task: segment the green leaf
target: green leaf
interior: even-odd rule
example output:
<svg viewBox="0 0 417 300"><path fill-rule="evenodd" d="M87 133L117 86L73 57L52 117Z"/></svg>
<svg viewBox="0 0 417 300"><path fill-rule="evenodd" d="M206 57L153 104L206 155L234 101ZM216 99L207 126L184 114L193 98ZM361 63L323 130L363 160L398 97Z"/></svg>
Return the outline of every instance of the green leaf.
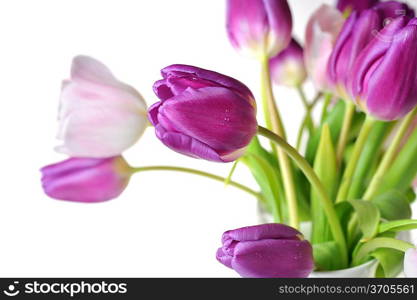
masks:
<svg viewBox="0 0 417 300"><path fill-rule="evenodd" d="M345 105L344 101L338 101L334 107L327 115L323 123L327 123L330 129L333 143L334 144L336 143L341 130L343 120ZM305 157L312 166L314 161L319 143L322 130L322 124L310 137L306 149L306 153Z"/></svg>
<svg viewBox="0 0 417 300"><path fill-rule="evenodd" d="M410 187L405 194L406 197L408 202L410 203L408 204L412 204L414 202L416 198L416 194L413 187Z"/></svg>
<svg viewBox="0 0 417 300"><path fill-rule="evenodd" d="M334 193L335 188L337 181L337 170L336 155L334 149L328 124L324 124L322 128L322 133L314 164L314 170L331 198ZM331 233L327 218L321 204L320 198L315 190L311 190L311 213L313 222L312 237L313 244L325 242L331 240Z"/></svg>
<svg viewBox="0 0 417 300"><path fill-rule="evenodd" d="M241 159L242 162L246 164L260 187L263 197L266 202L266 208L273 213L275 222L286 222L282 213L282 206L285 201L284 198L282 185L278 169L273 167L274 165L274 161L272 157L269 157L269 153L261 147L259 142L256 137L251 143L245 155Z"/></svg>
<svg viewBox="0 0 417 300"><path fill-rule="evenodd" d="M406 231L410 230L415 229L417 228L417 220L409 219L405 219L407 220L400 220L392 221L380 224L378 229L379 233L382 233L388 231L398 232L399 231Z"/></svg>
<svg viewBox="0 0 417 300"><path fill-rule="evenodd" d="M416 157L417 149L417 130L414 130L392 164L382 179L382 183L380 188L378 192L381 194L387 191L392 190L397 190L401 192L406 192L410 187L417 173L417 161Z"/></svg>
<svg viewBox="0 0 417 300"><path fill-rule="evenodd" d="M377 259L379 263L376 273L376 277L391 278L395 277L402 271L403 267L403 262L404 252L395 249L385 248L379 248L372 252L371 256Z"/></svg>
<svg viewBox="0 0 417 300"><path fill-rule="evenodd" d="M366 187L366 180L371 174L370 170L372 170L379 157L379 154L382 143L388 132L391 127L391 123L377 121L371 131L366 142L361 154L354 173L352 182L349 190L347 199L356 199L362 195Z"/></svg>
<svg viewBox="0 0 417 300"><path fill-rule="evenodd" d="M375 204L378 208L381 214L381 217L387 220L409 219L412 215L412 211L408 200L405 194L395 190L391 190L384 193L372 199L371 202Z"/></svg>
<svg viewBox="0 0 417 300"><path fill-rule="evenodd" d="M336 270L341 268L340 259L339 260L340 255L336 255L339 251L338 244L333 241L329 241L324 243L314 244L313 247L313 254L315 265L317 270Z"/></svg>
<svg viewBox="0 0 417 300"><path fill-rule="evenodd" d="M364 238L367 239L374 237L378 231L378 227L380 220L380 213L377 207L372 203L368 201L358 200L350 200L349 203L351 203L354 209L357 214L359 227L360 228Z"/></svg>

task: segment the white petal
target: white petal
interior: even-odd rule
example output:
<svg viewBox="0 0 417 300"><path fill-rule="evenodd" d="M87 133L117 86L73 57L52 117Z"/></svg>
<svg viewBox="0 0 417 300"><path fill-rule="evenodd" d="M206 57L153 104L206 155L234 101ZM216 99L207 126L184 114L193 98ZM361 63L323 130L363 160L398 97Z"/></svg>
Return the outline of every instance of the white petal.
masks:
<svg viewBox="0 0 417 300"><path fill-rule="evenodd" d="M415 248L410 248L405 252L404 261L404 273L406 277L408 277L417 278L417 249Z"/></svg>

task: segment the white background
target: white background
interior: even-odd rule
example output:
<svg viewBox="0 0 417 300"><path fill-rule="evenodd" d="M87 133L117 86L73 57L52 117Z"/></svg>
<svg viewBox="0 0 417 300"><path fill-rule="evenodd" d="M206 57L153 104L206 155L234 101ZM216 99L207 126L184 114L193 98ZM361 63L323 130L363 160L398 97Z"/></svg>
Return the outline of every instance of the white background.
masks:
<svg viewBox="0 0 417 300"><path fill-rule="evenodd" d="M238 275L216 261L215 253L220 244L221 234L226 230L257 223L255 199L240 191L206 179L183 174L156 172L135 175L121 197L106 203L87 205L57 201L46 197L41 189L39 167L67 158L53 151L57 126L56 116L61 80L68 76L72 57L78 54L91 55L107 64L118 78L136 87L150 104L157 100L152 91L152 83L160 77L159 70L168 64L183 63L215 70L235 77L244 82L258 95L258 66L255 61L239 56L232 48L227 39L224 26L224 1L170 0L135 1L119 0L23 1L0 1L0 130L1 136L0 179L0 276L180 276L225 277ZM134 166L164 164L194 167L226 176L232 165L211 163L181 156L164 147L154 136L153 130L149 129L138 143L126 152L127 159ZM300 102L293 91L278 87L276 91L283 117L293 140L302 112ZM294 18L296 36L302 40L308 15L323 2L330 3L334 1L290 0ZM257 188L244 166L239 166L233 179Z"/></svg>

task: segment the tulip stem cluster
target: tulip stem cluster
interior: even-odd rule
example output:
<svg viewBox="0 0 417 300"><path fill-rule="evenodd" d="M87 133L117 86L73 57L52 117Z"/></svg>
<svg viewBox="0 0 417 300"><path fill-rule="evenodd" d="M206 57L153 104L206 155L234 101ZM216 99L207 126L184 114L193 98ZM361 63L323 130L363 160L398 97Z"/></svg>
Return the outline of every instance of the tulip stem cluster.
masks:
<svg viewBox="0 0 417 300"><path fill-rule="evenodd" d="M259 134L269 139L275 143L292 158L297 165L302 171L318 194L320 198L322 206L325 211L334 238L338 245L343 265L347 265L348 261L346 242L342 228L337 214L332 201L329 196L328 193L320 180L310 165L299 153L299 152L290 145L283 139L266 128L259 126L258 131Z"/></svg>
<svg viewBox="0 0 417 300"><path fill-rule="evenodd" d="M261 74L261 81L262 87L261 87L264 111L267 125L272 131L286 141L286 136L278 108L275 101L272 88L271 76L269 66L269 59L266 55L261 61L261 65L262 69ZM299 218L296 188L294 182L294 176L292 167L287 155L280 147L276 148L274 144L272 149L275 149L281 171L282 178L285 193L288 204L289 221L290 227L299 228Z"/></svg>

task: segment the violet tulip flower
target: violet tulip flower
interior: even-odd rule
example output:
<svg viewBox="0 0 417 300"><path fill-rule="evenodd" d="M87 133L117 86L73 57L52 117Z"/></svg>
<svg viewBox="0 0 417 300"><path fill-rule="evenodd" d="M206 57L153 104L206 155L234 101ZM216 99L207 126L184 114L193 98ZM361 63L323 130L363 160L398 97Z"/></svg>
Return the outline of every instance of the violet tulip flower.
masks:
<svg viewBox="0 0 417 300"><path fill-rule="evenodd" d="M150 121L155 127L157 137L168 147L178 152L192 157L221 162L230 162L241 156L255 134L257 130L256 111L256 104L253 96L249 89L242 83L230 77L211 71L185 65L172 65L161 70L163 78L154 84L154 92L161 101L154 104L149 108L148 115Z"/></svg>
<svg viewBox="0 0 417 300"><path fill-rule="evenodd" d="M336 87L337 95L346 100L351 99L348 89L348 81L353 74L352 69L358 56L361 52L372 40L378 36L379 31L393 20L400 17L411 19L415 14L406 4L395 1L389 1L380 3L369 9L360 12L354 11L346 21L339 35L328 62L328 75L332 84Z"/></svg>
<svg viewBox="0 0 417 300"><path fill-rule="evenodd" d="M331 89L327 76L327 63L336 41L337 36L342 28L344 21L342 14L338 10L331 6L324 4L313 13L308 22L305 36L304 59L307 71L317 90L327 90Z"/></svg>
<svg viewBox="0 0 417 300"><path fill-rule="evenodd" d="M272 224L267 224L245 227L225 232L222 237L222 247L218 249L216 256L217 260L226 266L233 269L243 277L255 277L259 278L280 277L307 277L312 271L314 267L312 252L312 248L309 242L303 239L302 234L294 228L281 224L274 223Z"/></svg>
<svg viewBox="0 0 417 300"><path fill-rule="evenodd" d="M406 277L410 277L417 278L417 249L415 248L410 248L405 252L404 261L404 273Z"/></svg>
<svg viewBox="0 0 417 300"><path fill-rule="evenodd" d="M378 1L380 0L338 0L337 3L337 9L339 9L342 13L346 13L348 14L353 11L362 11L366 9L370 8L380 2Z"/></svg>
<svg viewBox="0 0 417 300"><path fill-rule="evenodd" d="M303 58L303 49L298 42L294 38L292 40L286 49L285 49L277 55L271 58L269 61L271 73L271 77L274 83L278 85L282 85L290 87L296 87L300 85L304 82L307 77L306 71Z"/></svg>
<svg viewBox="0 0 417 300"><path fill-rule="evenodd" d="M227 18L226 23L228 36L233 46L239 50L248 51L256 56L262 56L267 55L270 57L275 55L287 47L291 39L292 23L292 18L290 9L287 0L227 0Z"/></svg>
<svg viewBox="0 0 417 300"><path fill-rule="evenodd" d="M106 66L94 59L86 56L76 56L72 62L71 79L64 81L61 92L59 116L60 127L58 134L58 139L62 140L63 144L57 147L56 150L74 157L91 157L100 158L116 156L120 154L135 143L143 133L147 125L146 110L146 103L140 94L132 87L117 80Z"/></svg>
<svg viewBox="0 0 417 300"><path fill-rule="evenodd" d="M101 159L97 158L71 158L61 162L46 166L41 169L43 188L46 194L52 198L69 201L82 202L103 202L115 198L120 195L127 185L133 170L121 156Z"/></svg>
<svg viewBox="0 0 417 300"><path fill-rule="evenodd" d="M353 68L351 79L351 95L361 108L375 118L380 120L391 121L401 118L413 109L417 104L417 19L410 20L404 16L396 19L379 32L377 37L363 50L357 59Z"/></svg>

